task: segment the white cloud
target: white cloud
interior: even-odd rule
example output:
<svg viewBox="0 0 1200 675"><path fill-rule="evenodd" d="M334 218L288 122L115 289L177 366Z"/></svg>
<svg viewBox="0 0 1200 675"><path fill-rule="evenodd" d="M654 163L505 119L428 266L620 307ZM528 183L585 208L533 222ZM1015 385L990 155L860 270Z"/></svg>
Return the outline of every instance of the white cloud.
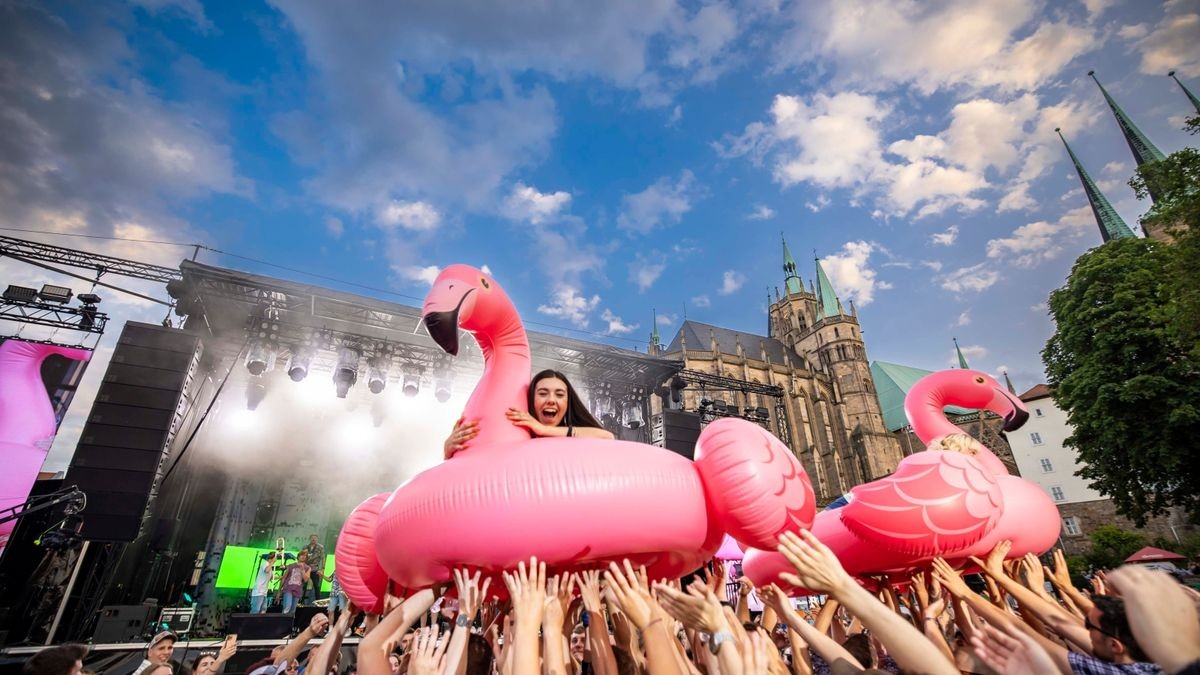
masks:
<svg viewBox="0 0 1200 675"><path fill-rule="evenodd" d="M951 246L956 242L959 230L959 225L950 225L945 231L938 233L934 233L931 237L931 244L941 246Z"/></svg>
<svg viewBox="0 0 1200 675"><path fill-rule="evenodd" d="M676 105L673 109L667 121L667 127L675 127L681 121L683 114L682 105Z"/></svg>
<svg viewBox="0 0 1200 675"><path fill-rule="evenodd" d="M1017 182L1011 188L1000 200L997 206L997 212L1029 210L1036 207L1037 203L1028 193L1031 184L1025 182Z"/></svg>
<svg viewBox="0 0 1200 675"><path fill-rule="evenodd" d="M489 266L490 265L484 264L482 265L481 265L479 269L486 274L491 275L492 275L492 271Z"/></svg>
<svg viewBox="0 0 1200 675"><path fill-rule="evenodd" d="M754 210L747 216L748 219L753 220L765 220L773 218L775 215L775 211L768 206L759 204L755 206Z"/></svg>
<svg viewBox="0 0 1200 675"><path fill-rule="evenodd" d="M667 177L663 177L639 193L625 196L622 200L622 210L617 219L617 223L620 228L645 235L660 226L678 223L692 207L692 200L698 196L694 176L690 170L683 170L677 180L673 181Z"/></svg>
<svg viewBox="0 0 1200 675"><path fill-rule="evenodd" d="M972 266L960 268L946 274L940 278L940 284L943 289L956 293L973 292L980 292L995 284L1000 278L999 272L991 267L985 262Z"/></svg>
<svg viewBox="0 0 1200 675"><path fill-rule="evenodd" d="M1083 3L1092 17L1097 17L1109 8L1115 4L1116 0L1082 0Z"/></svg>
<svg viewBox="0 0 1200 675"><path fill-rule="evenodd" d="M1140 71L1147 74L1161 75L1170 70L1193 73L1200 69L1200 24L1200 10L1193 0L1169 0L1163 4L1165 15L1151 31L1135 43L1141 54Z"/></svg>
<svg viewBox="0 0 1200 675"><path fill-rule="evenodd" d="M1034 312L1043 314L1048 311L1048 304L1045 302L1040 302L1034 304L1030 306L1030 310Z"/></svg>
<svg viewBox="0 0 1200 675"><path fill-rule="evenodd" d="M376 215L376 221L379 225L389 228L399 226L414 232L428 232L437 228L441 223L441 214L429 203L422 201L411 202L409 201L393 200L380 208Z"/></svg>
<svg viewBox="0 0 1200 675"><path fill-rule="evenodd" d="M658 313L656 316L657 325L662 326L669 326L674 324L678 319L678 314L670 313Z"/></svg>
<svg viewBox="0 0 1200 675"><path fill-rule="evenodd" d="M629 280L635 283L638 287L639 292L643 292L649 289L657 280L666 268L666 262L664 258L655 255L650 259L639 253L633 262L628 265Z"/></svg>
<svg viewBox="0 0 1200 675"><path fill-rule="evenodd" d="M969 310L965 310L958 316L954 323L954 327L960 327L969 325L971 322L971 318Z"/></svg>
<svg viewBox="0 0 1200 675"><path fill-rule="evenodd" d="M939 261L920 261L921 265L935 272L940 272L943 267L943 263Z"/></svg>
<svg viewBox="0 0 1200 675"><path fill-rule="evenodd" d="M977 361L981 360L987 356L988 350L984 347L980 345L960 345L959 350L972 368L978 369L978 365ZM958 351L951 347L949 357L947 363L952 366L958 367Z"/></svg>
<svg viewBox="0 0 1200 675"><path fill-rule="evenodd" d="M818 194L815 200L809 200L804 203L805 207L814 213L819 212L831 204L831 199L824 194Z"/></svg>
<svg viewBox="0 0 1200 675"><path fill-rule="evenodd" d="M1069 212L1053 223L1041 221L1026 224L1016 228L1009 237L994 239L987 242L987 256L993 259L1002 259L1018 267L1029 268L1053 258L1063 251L1065 245L1081 236L1086 230L1086 225L1093 221L1093 217L1088 207L1080 207Z"/></svg>
<svg viewBox="0 0 1200 675"><path fill-rule="evenodd" d="M330 216L324 219L325 230L333 239L340 239L344 232L344 223L338 218Z"/></svg>
<svg viewBox="0 0 1200 675"><path fill-rule="evenodd" d="M1149 26L1145 23L1134 24L1122 26L1117 32L1120 37L1126 40L1136 40L1145 36L1149 31Z"/></svg>
<svg viewBox="0 0 1200 675"><path fill-rule="evenodd" d="M601 315L601 319L608 323L604 332L608 335L625 335L637 329L640 324L628 324L624 322L622 318L613 314L611 310L606 308Z"/></svg>
<svg viewBox="0 0 1200 675"><path fill-rule="evenodd" d="M739 272L733 270L729 270L724 272L722 279L722 284L717 293L720 295L731 295L740 289L746 281L745 275Z"/></svg>
<svg viewBox="0 0 1200 675"><path fill-rule="evenodd" d="M776 56L779 67L820 68L832 70L841 87L874 87L885 89L909 82L924 94L951 87L1018 89L1032 90L1048 81L1079 55L1089 52L1100 43L1094 28L1052 19L1037 0L984 0L976 2L898 3L887 0L818 0L790 6L792 25L777 45Z"/></svg>
<svg viewBox="0 0 1200 675"><path fill-rule="evenodd" d="M1119 161L1110 161L1103 168L1104 173L1112 175L1125 175L1129 171L1127 163Z"/></svg>
<svg viewBox="0 0 1200 675"><path fill-rule="evenodd" d="M568 206L571 200L571 195L563 191L558 191L551 193L544 193L519 181L514 187L502 206L502 211L506 217L516 221L538 224L553 219Z"/></svg>
<svg viewBox="0 0 1200 675"><path fill-rule="evenodd" d="M702 308L707 308L711 306L711 301L708 295L699 295L691 298L691 301L694 306Z"/></svg>
<svg viewBox="0 0 1200 675"><path fill-rule="evenodd" d="M850 92L831 95L819 93L808 103L796 96L776 96L771 108L773 123L771 131L777 141L792 152L782 153L774 169L774 179L785 187L806 181L825 188L850 187L870 181L883 167L878 125L891 111L873 97Z"/></svg>
<svg viewBox="0 0 1200 675"><path fill-rule="evenodd" d="M398 270L402 277L412 281L417 281L432 285L440 271L439 267L435 266L409 266Z"/></svg>
<svg viewBox="0 0 1200 675"><path fill-rule="evenodd" d="M600 303L599 295L593 295L589 298L581 294L579 289L569 285L563 284L555 288L549 304L539 305L537 309L542 314L556 318L565 319L577 327L586 328L589 322L589 316Z"/></svg>
<svg viewBox="0 0 1200 675"><path fill-rule="evenodd" d="M857 306L864 307L873 301L876 290L885 290L892 287L885 282L878 281L875 270L870 267L869 260L872 253L880 249L876 244L864 241L852 241L844 244L840 253L826 256L821 261L821 265L824 269L840 298L846 301L854 301Z"/></svg>

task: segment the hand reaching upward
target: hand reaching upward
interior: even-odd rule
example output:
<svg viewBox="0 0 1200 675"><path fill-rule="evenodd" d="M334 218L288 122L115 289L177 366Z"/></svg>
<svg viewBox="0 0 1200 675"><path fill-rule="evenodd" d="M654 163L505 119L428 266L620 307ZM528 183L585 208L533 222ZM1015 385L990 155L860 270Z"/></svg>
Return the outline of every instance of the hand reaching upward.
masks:
<svg viewBox="0 0 1200 675"><path fill-rule="evenodd" d="M780 577L788 583L803 588L836 596L850 585L855 584L831 550L823 544L810 531L802 530L799 536L791 532L784 532L779 538L778 550L797 570L796 574L785 573Z"/></svg>

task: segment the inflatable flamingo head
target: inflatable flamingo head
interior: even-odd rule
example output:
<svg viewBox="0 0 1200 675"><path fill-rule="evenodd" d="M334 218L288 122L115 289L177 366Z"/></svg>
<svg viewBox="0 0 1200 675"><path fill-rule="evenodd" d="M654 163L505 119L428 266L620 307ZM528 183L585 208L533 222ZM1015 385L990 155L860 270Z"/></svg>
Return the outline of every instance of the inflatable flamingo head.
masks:
<svg viewBox="0 0 1200 675"><path fill-rule="evenodd" d="M946 419L943 409L948 405L991 411L1004 419L1003 430L1010 431L1020 428L1028 418L1028 411L1023 402L987 373L969 369L952 369L933 373L921 379L908 392L904 402L905 413L917 436L927 444L938 437L962 432Z"/></svg>
<svg viewBox="0 0 1200 675"><path fill-rule="evenodd" d="M427 295L423 307L423 319L432 338L449 354L458 355L458 327L474 332L493 333L504 328L504 324L510 323L515 315L512 303L504 291L491 276L475 268L457 263L441 271Z"/></svg>

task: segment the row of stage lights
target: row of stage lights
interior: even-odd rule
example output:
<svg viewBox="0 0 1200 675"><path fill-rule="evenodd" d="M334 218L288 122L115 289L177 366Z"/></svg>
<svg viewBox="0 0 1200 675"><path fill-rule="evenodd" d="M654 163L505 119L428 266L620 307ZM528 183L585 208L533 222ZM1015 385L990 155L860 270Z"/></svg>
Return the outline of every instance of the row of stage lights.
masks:
<svg viewBox="0 0 1200 675"><path fill-rule="evenodd" d="M361 363L363 358L360 350L346 346L338 346L337 358L332 374L332 378L338 398L346 398L351 388L358 382ZM272 370L278 356L278 350L272 342L264 340L251 340L245 359L245 366L251 375L257 378ZM368 389L374 394L381 394L387 386L392 350L386 345L380 345L375 354L367 360L366 376ZM287 376L294 382L302 382L308 375L317 350L312 344L292 348L286 367ZM402 367L401 388L404 395L411 398L417 396L420 390L423 369L418 365L409 364ZM453 377L448 367L439 372L434 378L435 398L443 404L452 397ZM252 402L251 409L257 408L257 402ZM264 385L252 382L251 387Z"/></svg>

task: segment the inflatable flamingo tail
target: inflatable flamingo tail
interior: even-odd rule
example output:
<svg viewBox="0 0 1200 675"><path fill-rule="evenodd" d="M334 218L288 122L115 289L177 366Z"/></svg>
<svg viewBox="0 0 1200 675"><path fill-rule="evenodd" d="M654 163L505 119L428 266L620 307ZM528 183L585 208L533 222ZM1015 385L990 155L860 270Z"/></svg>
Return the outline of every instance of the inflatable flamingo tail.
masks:
<svg viewBox="0 0 1200 675"><path fill-rule="evenodd" d="M720 526L743 544L761 549L774 549L780 533L810 528L815 514L815 497L809 478L799 461L781 441L761 427L745 420L726 418L710 423L701 434L697 442L695 460L710 507Z"/></svg>

